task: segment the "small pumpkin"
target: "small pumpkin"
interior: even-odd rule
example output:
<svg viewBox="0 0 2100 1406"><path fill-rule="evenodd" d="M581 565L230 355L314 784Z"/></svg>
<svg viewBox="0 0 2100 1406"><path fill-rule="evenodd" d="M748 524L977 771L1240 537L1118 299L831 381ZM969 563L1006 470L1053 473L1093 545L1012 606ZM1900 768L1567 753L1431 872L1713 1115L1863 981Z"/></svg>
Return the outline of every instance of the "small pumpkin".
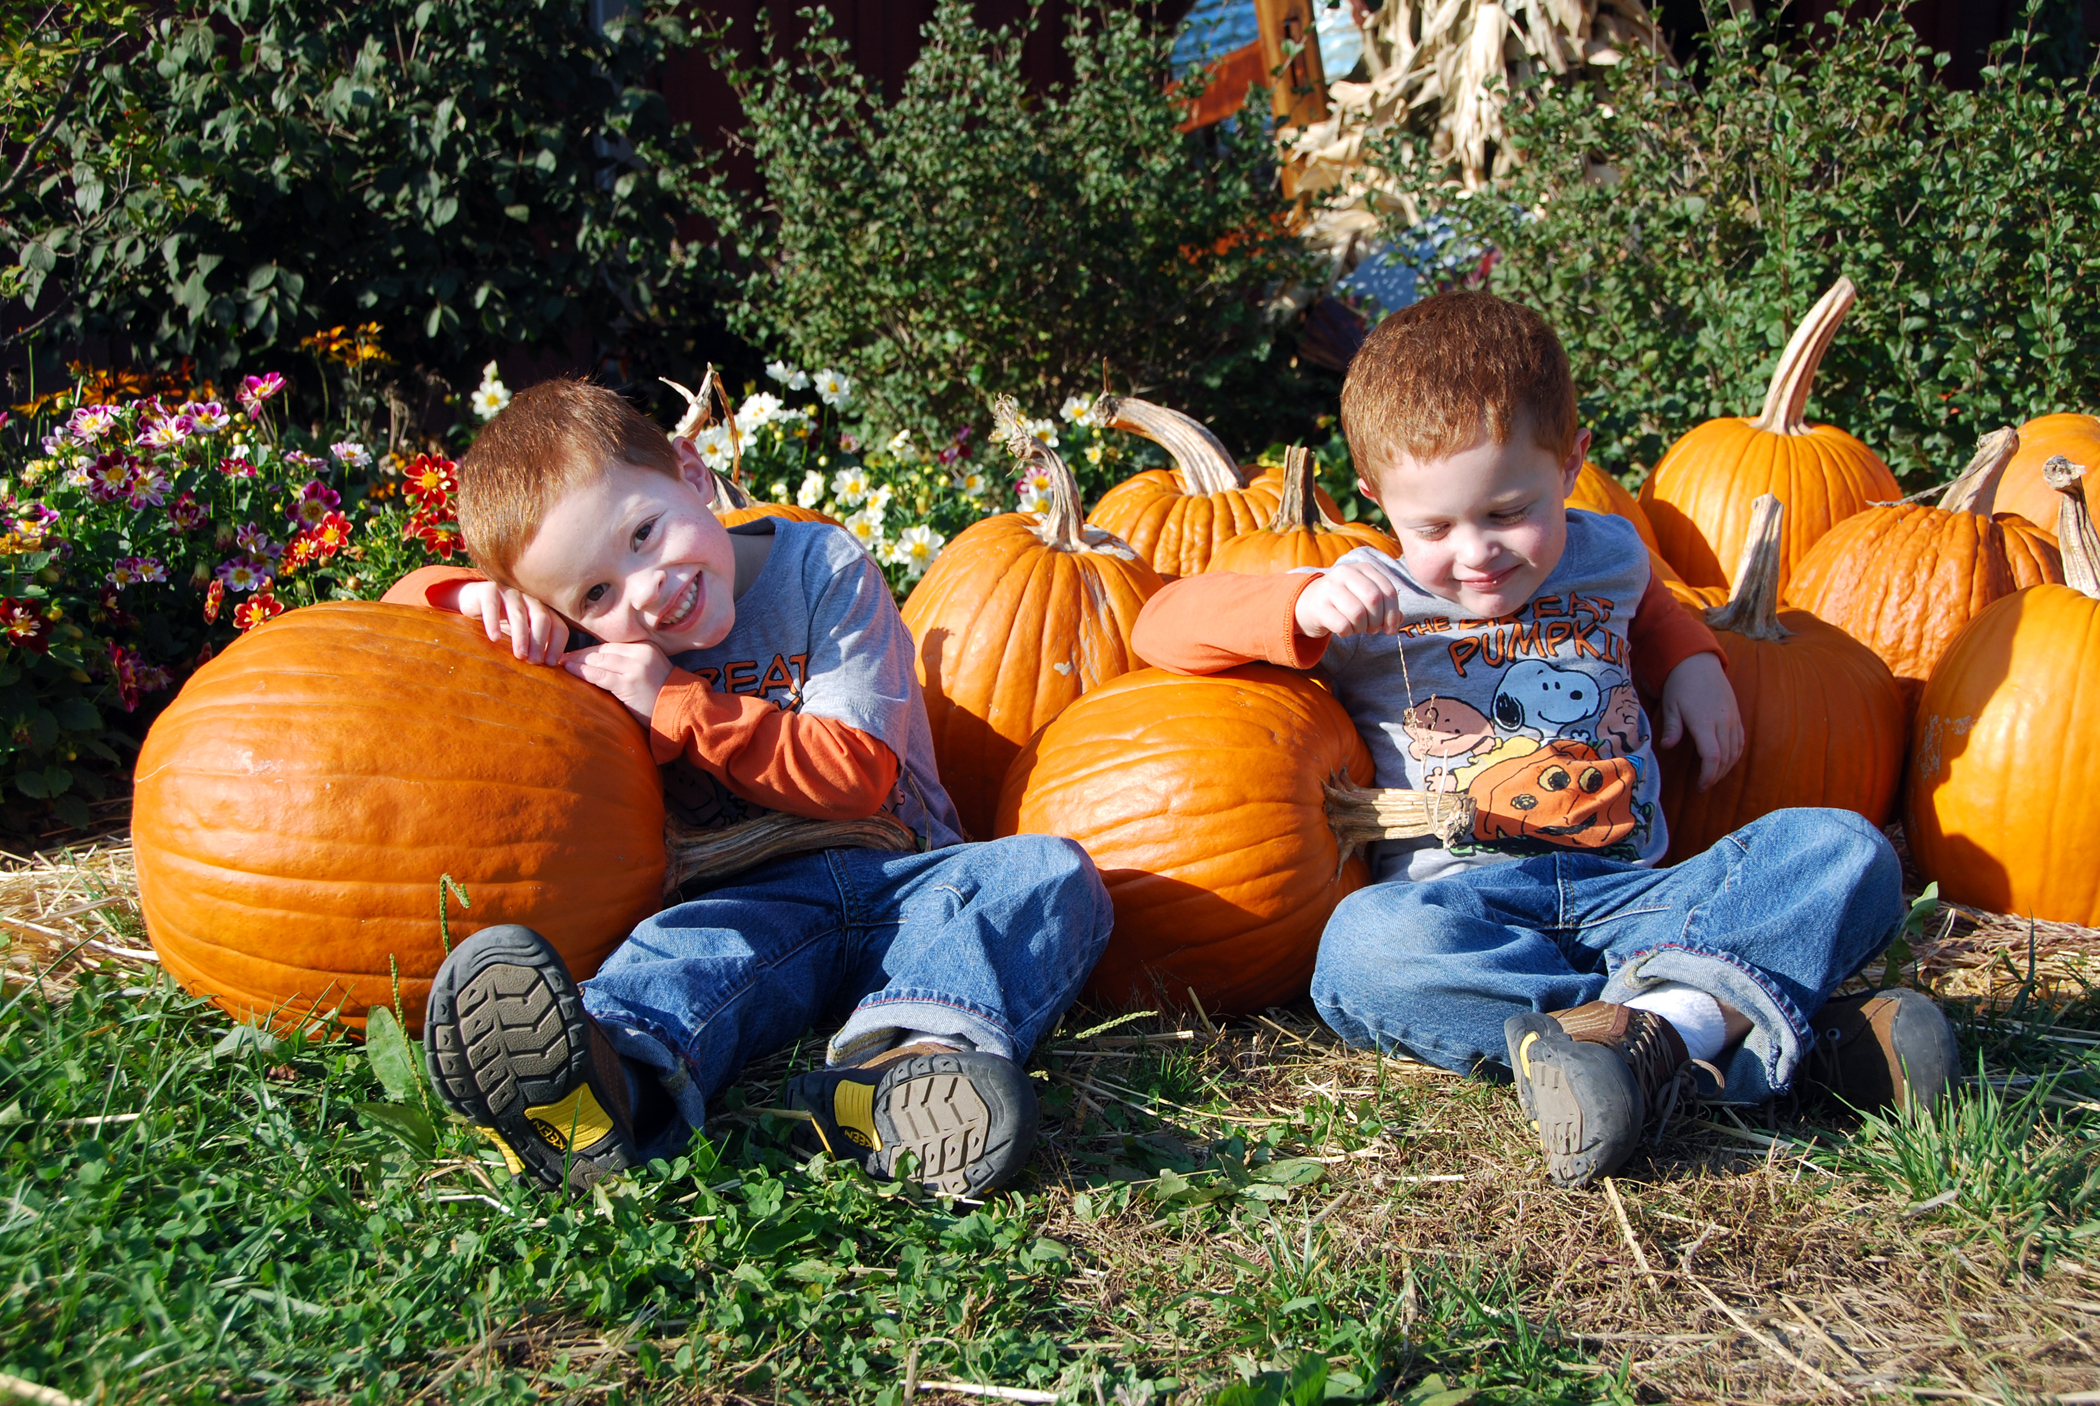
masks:
<svg viewBox="0 0 2100 1406"><path fill-rule="evenodd" d="M1077 840L1093 857L1115 906L1116 925L1087 989L1107 1003L1179 1002L1190 991L1213 1013L1258 1010L1305 994L1322 931L1336 904L1368 878L1357 849L1374 839L1462 834L1473 824L1472 801L1462 794L1370 789L1373 763L1346 710L1328 692L1302 675L1268 665L1250 665L1195 678L1148 667L1125 674L1074 702L1021 751L1009 773L1000 804L998 834L1058 834Z"/></svg>
<svg viewBox="0 0 2100 1406"><path fill-rule="evenodd" d="M1902 492L1887 465L1866 445L1839 427L1808 424L1803 413L1814 373L1856 295L1850 279L1840 278L1799 326L1781 356L1759 416L1749 419L1726 417L1699 424L1671 446L1642 487L1639 500L1652 525L1663 556L1690 585L1704 587L1730 584L1722 554L1744 539L1755 498L1770 492L1787 506L1788 527L1779 562L1779 586L1783 592L1796 562L1835 524L1876 502L1898 499Z"/></svg>
<svg viewBox="0 0 2100 1406"><path fill-rule="evenodd" d="M2020 426L2021 448L2004 472L1995 503L1997 510L2015 513L2037 526L2053 532L2058 522L2060 496L2045 480L2042 469L2050 458L2062 456L2080 469L2100 468L2100 416L2073 411L2040 416Z"/></svg>
<svg viewBox="0 0 2100 1406"><path fill-rule="evenodd" d="M732 463L729 474L713 473L714 493L708 505L724 527L733 527L759 518L774 517L792 521L809 521L843 525L829 514L799 505L753 498L744 487L741 478L741 438L727 392L714 368L709 366L703 379L703 388L700 394L666 378L658 378L687 400L688 409L673 431L673 438L686 438L713 422L706 398L711 390L719 404L723 422L730 427Z"/></svg>
<svg viewBox="0 0 2100 1406"><path fill-rule="evenodd" d="M1260 529L1272 519L1284 495L1283 473L1278 468L1248 475L1203 424L1183 414L1136 398L1105 395L1096 401L1096 412L1103 424L1142 435L1167 449L1175 467L1142 471L1111 488L1096 504L1087 521L1129 543L1166 581L1206 571L1216 550L1233 537ZM1339 509L1323 494L1319 502L1330 517L1339 518Z"/></svg>
<svg viewBox="0 0 2100 1406"><path fill-rule="evenodd" d="M1391 536L1366 523L1340 522L1329 516L1320 504L1316 479L1311 469L1312 453L1300 445L1287 450L1282 496L1275 515L1262 529L1237 535L1221 545L1213 555L1206 569L1245 574L1269 574L1304 567L1327 567L1360 547L1370 546L1396 559L1401 555L1400 546Z"/></svg>
<svg viewBox="0 0 2100 1406"><path fill-rule="evenodd" d="M2044 466L2044 478L2061 497L2058 529L2066 584L2043 584L2003 597L1970 622L1941 658L1919 701L1909 760L1904 832L1921 875L1939 883L1942 898L1986 910L2091 927L2100 925L2100 749L2093 744L2100 731L2100 536L2095 535L2086 490L2095 478L2059 455Z"/></svg>
<svg viewBox="0 0 2100 1406"><path fill-rule="evenodd" d="M579 979L589 976L635 924L660 906L666 856L661 786L644 731L614 698L560 670L521 662L486 639L479 622L421 607L338 601L296 610L253 630L197 672L153 725L137 761L132 833L143 909L150 938L171 976L242 1018L298 1025L336 1010L357 1026L370 1006L394 1004L417 1026L443 950L437 918L440 876L448 875L468 892L472 908L453 907L452 940L491 924L522 922L546 934Z"/></svg>
<svg viewBox="0 0 2100 1406"><path fill-rule="evenodd" d="M906 599L902 615L917 645L917 664L940 775L969 834L989 837L1007 769L1027 739L1082 694L1140 664L1130 647L1130 633L1142 605L1163 583L1126 543L1081 521L1077 484L1061 459L1021 426L1011 397L1001 397L996 412L1003 440L1023 464L1049 478L1045 511L1003 513L972 524L950 543Z"/></svg>
<svg viewBox="0 0 2100 1406"><path fill-rule="evenodd" d="M1903 685L1907 717L1940 655L1965 624L1993 601L2017 589L2002 526L1987 515L1998 478L2019 447L2017 431L2007 428L1985 435L1972 462L1948 487L1936 505L1901 503L1872 506L1838 523L1801 558L1784 595L1788 604L1810 612L1872 648Z"/></svg>
<svg viewBox="0 0 2100 1406"><path fill-rule="evenodd" d="M1692 588L1706 604L1705 618L1722 645L1745 731L1745 748L1739 763L1704 792L1697 790L1700 760L1689 740L1660 754L1662 800L1671 838L1667 863L1698 855L1735 830L1774 810L1802 805L1851 809L1878 825L1888 820L1902 770L1906 707L1896 679L1873 651L1809 612L1779 609L1778 575L1785 510L1769 493L1757 499L1732 593L1714 587Z"/></svg>

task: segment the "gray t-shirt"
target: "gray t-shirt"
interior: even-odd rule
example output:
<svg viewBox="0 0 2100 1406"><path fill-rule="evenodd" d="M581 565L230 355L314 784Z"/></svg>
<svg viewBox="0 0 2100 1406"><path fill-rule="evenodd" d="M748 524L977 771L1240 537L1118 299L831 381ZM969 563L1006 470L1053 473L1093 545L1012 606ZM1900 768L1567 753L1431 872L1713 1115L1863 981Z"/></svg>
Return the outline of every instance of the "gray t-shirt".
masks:
<svg viewBox="0 0 2100 1406"><path fill-rule="evenodd" d="M672 664L702 678L713 690L764 697L780 707L843 722L884 742L899 760L898 782L884 808L932 849L962 842L959 820L938 778L928 720L914 669L915 647L881 572L851 535L834 525L766 517L729 529L732 535L774 535L774 544L758 577L735 605L735 623L719 645L672 656ZM752 817L764 809L731 793L718 779L682 758L664 768L666 804L687 824L714 825Z"/></svg>
<svg viewBox="0 0 2100 1406"><path fill-rule="evenodd" d="M1380 842L1370 848L1376 878L1428 880L1465 868L1540 853L1575 849L1652 866L1669 847L1648 720L1633 684L1629 628L1652 571L1636 527L1616 517L1571 509L1565 552L1537 593L1515 614L1491 620L1458 617L1455 605L1421 588L1402 563L1368 547L1343 558L1385 572L1398 588L1405 619L1400 635L1354 635L1333 640L1315 670L1349 711L1372 754L1379 786L1468 793L1477 805L1473 832L1446 849L1433 840Z"/></svg>

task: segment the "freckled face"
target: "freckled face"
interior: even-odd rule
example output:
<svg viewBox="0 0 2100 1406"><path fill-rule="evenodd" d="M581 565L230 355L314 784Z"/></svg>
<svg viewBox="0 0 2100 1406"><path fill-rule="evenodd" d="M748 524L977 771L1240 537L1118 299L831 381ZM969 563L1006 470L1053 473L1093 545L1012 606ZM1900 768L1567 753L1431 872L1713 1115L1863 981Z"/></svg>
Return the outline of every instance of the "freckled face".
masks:
<svg viewBox="0 0 2100 1406"><path fill-rule="evenodd" d="M1428 590L1482 619L1513 613L1533 596L1559 561L1566 544L1565 499L1572 490L1589 443L1588 431L1580 432L1570 455L1563 461L1533 442L1528 425L1518 422L1507 443L1497 444L1484 435L1468 449L1438 459L1419 460L1398 449L1359 479L1359 487L1383 507L1401 544L1407 568Z"/></svg>
<svg viewBox="0 0 2100 1406"><path fill-rule="evenodd" d="M581 629L608 643L651 643L668 655L718 644L733 627L735 564L729 536L709 508L712 485L708 470L688 441L676 441L682 473L677 477L620 463L554 503L513 568L520 589L549 605Z"/></svg>

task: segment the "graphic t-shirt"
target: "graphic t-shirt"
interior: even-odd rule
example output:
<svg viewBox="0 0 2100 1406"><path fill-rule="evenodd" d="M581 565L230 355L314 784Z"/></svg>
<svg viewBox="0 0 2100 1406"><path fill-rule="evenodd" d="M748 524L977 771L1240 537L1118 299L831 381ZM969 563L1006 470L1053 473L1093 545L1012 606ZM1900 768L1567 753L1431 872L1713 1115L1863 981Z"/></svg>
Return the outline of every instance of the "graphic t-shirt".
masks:
<svg viewBox="0 0 2100 1406"><path fill-rule="evenodd" d="M832 524L767 517L729 529L733 536L772 533L775 540L760 574L736 603L734 625L716 646L671 656L673 665L701 679L711 692L761 698L783 710L839 721L882 742L897 758L897 782L883 807L931 849L962 842L959 820L939 781L923 698L913 667L914 645L880 570L850 534ZM666 804L681 819L700 826L724 824L761 814L763 808L729 790L718 777L681 756L664 767Z"/></svg>
<svg viewBox="0 0 2100 1406"><path fill-rule="evenodd" d="M1366 547L1345 558L1387 574L1399 590L1405 620L1399 635L1354 635L1333 640L1315 670L1349 711L1374 758L1378 786L1467 793L1477 808L1472 832L1447 849L1433 840L1380 842L1372 856L1377 878L1427 879L1481 861L1570 848L1648 865L1668 848L1651 729L1633 679L1630 625L1652 575L1645 548L1630 521L1571 510L1565 553L1537 593L1516 613L1495 619L1466 618L1454 605L1420 587L1402 563Z"/></svg>

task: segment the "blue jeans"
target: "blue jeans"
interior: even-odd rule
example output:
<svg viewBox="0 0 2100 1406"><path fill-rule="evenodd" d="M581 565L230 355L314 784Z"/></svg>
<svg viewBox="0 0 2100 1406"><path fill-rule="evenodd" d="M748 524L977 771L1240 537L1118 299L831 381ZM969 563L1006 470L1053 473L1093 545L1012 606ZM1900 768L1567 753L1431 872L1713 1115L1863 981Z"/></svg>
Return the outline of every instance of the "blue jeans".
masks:
<svg viewBox="0 0 2100 1406"><path fill-rule="evenodd" d="M1379 882L1341 902L1323 934L1311 991L1322 1017L1348 1043L1407 1054L1452 1071L1493 1073L1507 1062L1503 1023L1514 1014L1560 1010L1596 1000L1623 1002L1656 983L1676 981L1698 988L1750 1018L1752 1031L1723 1067L1727 1102L1757 1104L1789 1088L1810 1033L1809 1020L1834 988L1887 948L1903 920L1899 860L1880 831L1851 811L1793 808L1766 815L1675 867L1650 869L1570 851L1493 864L1429 882Z"/></svg>
<svg viewBox="0 0 2100 1406"><path fill-rule="evenodd" d="M1107 940L1114 913L1091 860L1076 843L1055 837L1023 836L911 854L843 848L777 859L644 921L582 988L584 1003L630 1068L653 1070L686 1125L702 1127L707 1101L731 1083L747 1061L783 1047L813 1024L845 1021L826 1054L836 1064L888 1047L902 1030L959 1036L980 1050L1020 1061L1073 1000ZM644 1137L643 1156L673 1155L691 1134L676 1125Z"/></svg>

